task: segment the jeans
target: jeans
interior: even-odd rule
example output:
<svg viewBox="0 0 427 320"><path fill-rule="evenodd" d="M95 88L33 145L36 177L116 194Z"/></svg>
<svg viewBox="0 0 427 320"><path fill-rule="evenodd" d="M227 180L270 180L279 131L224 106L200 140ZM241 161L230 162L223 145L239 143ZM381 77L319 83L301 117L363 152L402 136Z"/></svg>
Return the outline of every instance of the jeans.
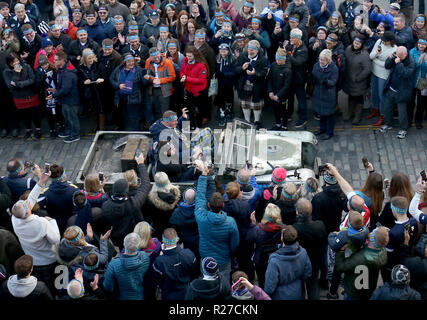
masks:
<svg viewBox="0 0 427 320"><path fill-rule="evenodd" d="M335 118L335 114L331 114L333 115L323 116L321 114L320 119L320 132L324 132L329 135L333 135L334 134Z"/></svg>
<svg viewBox="0 0 427 320"><path fill-rule="evenodd" d="M126 123L125 124L126 130L134 131L138 131L140 130L141 110L141 105L139 104L126 104L126 107L124 108L125 114Z"/></svg>
<svg viewBox="0 0 427 320"><path fill-rule="evenodd" d="M417 103L415 115L415 123L423 123L424 114L427 114L427 96L422 96L420 91L418 89L417 92Z"/></svg>
<svg viewBox="0 0 427 320"><path fill-rule="evenodd" d="M384 113L384 107L383 90L385 86L386 80L378 77L373 74L372 74L371 78L372 94L372 102L375 109L379 109L382 116Z"/></svg>
<svg viewBox="0 0 427 320"><path fill-rule="evenodd" d="M307 107L306 96L305 87L302 83L302 85L297 85L294 89L298 102L298 120L302 121L306 121L307 119Z"/></svg>
<svg viewBox="0 0 427 320"><path fill-rule="evenodd" d="M230 283L231 275L231 262L226 263L228 264L220 265L219 268L219 275L220 273L222 283L224 288L229 288L231 287Z"/></svg>
<svg viewBox="0 0 427 320"><path fill-rule="evenodd" d="M408 130L408 119L407 106L407 102L397 102L400 94L389 89L388 89L385 95L384 109L385 121L386 125L391 127L393 123L393 118L394 106L396 103L398 108L399 126L399 130Z"/></svg>
<svg viewBox="0 0 427 320"><path fill-rule="evenodd" d="M320 289L318 280L319 274L319 268L318 266L314 266L312 272L312 276L306 279L306 283L305 281L306 287L308 300L320 300Z"/></svg>
<svg viewBox="0 0 427 320"><path fill-rule="evenodd" d="M62 113L64 118L65 124L65 134L72 137L72 138L79 137L80 137L80 122L78 116L78 111L79 107L80 106L76 105L62 104Z"/></svg>
<svg viewBox="0 0 427 320"><path fill-rule="evenodd" d="M425 12L425 0L419 0L419 12L417 13L421 14L424 14Z"/></svg>

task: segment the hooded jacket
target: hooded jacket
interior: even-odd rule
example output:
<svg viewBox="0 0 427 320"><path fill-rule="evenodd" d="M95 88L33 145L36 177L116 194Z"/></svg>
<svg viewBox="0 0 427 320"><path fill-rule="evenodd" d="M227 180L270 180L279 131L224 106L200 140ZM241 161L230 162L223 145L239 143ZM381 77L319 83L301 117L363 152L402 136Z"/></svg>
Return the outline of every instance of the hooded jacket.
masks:
<svg viewBox="0 0 427 320"><path fill-rule="evenodd" d="M304 299L302 290L303 282L312 275L312 266L306 250L300 246L298 242L294 242L296 243L282 247L270 256L266 273L264 291L274 300L300 300Z"/></svg>
<svg viewBox="0 0 427 320"><path fill-rule="evenodd" d="M17 275L13 275L6 281L2 285L0 292L0 298L2 301L13 300L41 301L53 300L52 296L49 290L44 282L39 281L33 276L26 278L20 278L19 279Z"/></svg>
<svg viewBox="0 0 427 320"><path fill-rule="evenodd" d="M270 70L267 77L267 92L271 92L278 96L280 102L285 102L289 96L292 78L292 74L291 65L288 59L284 65L280 65L275 62L272 63Z"/></svg>
<svg viewBox="0 0 427 320"><path fill-rule="evenodd" d="M169 223L173 228L175 228L183 242L185 248L188 248L195 253L198 254L199 236L198 230L198 226L195 217L195 203L191 204L188 204L184 202L181 202L172 214Z"/></svg>
<svg viewBox="0 0 427 320"><path fill-rule="evenodd" d="M192 281L189 285L185 296L185 300L223 300L230 295L230 289L222 285L223 281L219 275L217 279L213 280L204 280L203 278L199 278Z"/></svg>
<svg viewBox="0 0 427 320"><path fill-rule="evenodd" d="M224 206L223 211L227 213L227 215L231 217L235 220L239 230L240 241L242 242L246 238L246 234L248 231L251 223L250 216L252 212L248 201L241 199L233 199L224 201Z"/></svg>
<svg viewBox="0 0 427 320"><path fill-rule="evenodd" d="M336 110L337 90L336 86L337 86L339 76L339 72L336 64L332 61L323 69L318 61L314 66L312 72L314 85L313 100L313 105L316 112L322 116L327 116L335 114Z"/></svg>
<svg viewBox="0 0 427 320"><path fill-rule="evenodd" d="M249 184L247 185L241 185L242 199L248 201L251 207L251 211L255 210L258 200L261 198L262 194L262 187L258 185L255 176L252 176Z"/></svg>
<svg viewBox="0 0 427 320"><path fill-rule="evenodd" d="M342 192L338 184L334 185L326 185L322 187L323 191L315 195L312 200L312 205L313 209L312 214L312 220L320 220L324 222L328 234L334 231L338 231L341 221L342 215L342 211L346 209L347 200L345 196Z"/></svg>
<svg viewBox="0 0 427 320"><path fill-rule="evenodd" d="M168 250L163 250L163 255L158 256L154 262L153 269L156 271L159 278L160 287L162 292L162 300L184 300L188 285L190 282L192 273L196 266L196 258L193 252L188 249L182 249L178 244L175 248Z"/></svg>
<svg viewBox="0 0 427 320"><path fill-rule="evenodd" d="M212 177L200 176L198 181L195 216L198 224L200 241L199 242L199 250L201 258L208 257L212 257L216 259L219 265L224 265L230 262L231 256L237 249L239 242L239 232L235 220L224 212L216 213L208 210L206 197L207 181L208 179L212 179Z"/></svg>
<svg viewBox="0 0 427 320"><path fill-rule="evenodd" d="M265 244L269 242L273 242L276 240L275 244L280 244L280 236L283 225L269 222L265 224L260 223L256 226L252 225L246 236L246 241L250 243L254 243L256 246L255 253L253 259L255 265L267 265L267 255L265 255Z"/></svg>
<svg viewBox="0 0 427 320"><path fill-rule="evenodd" d="M148 269L150 260L147 254L143 251L139 251L136 255L129 255L123 254L118 258L113 260L109 263L103 284L105 290L111 292L118 292L119 300L144 300L144 291L143 282L144 276Z"/></svg>
<svg viewBox="0 0 427 320"><path fill-rule="evenodd" d="M62 238L61 242L55 245L54 249L56 257L58 263L63 264L61 265L71 266L79 264L83 264L84 259L90 254L95 254L98 256L99 266L106 266L108 262L108 245L106 240L100 240L100 249L88 243L88 246L76 246L69 244L68 240ZM87 241L89 239L86 237Z"/></svg>
<svg viewBox="0 0 427 320"><path fill-rule="evenodd" d="M110 199L103 203L102 208L101 221L99 222L104 232L112 226L111 239L116 246L123 248L123 240L126 235L132 232L137 223L143 221L143 217L141 209L147 197L150 187L151 187L146 167L143 163L138 166L139 175L141 179L141 184L135 196L127 197L128 196L116 197L113 195Z"/></svg>
<svg viewBox="0 0 427 320"><path fill-rule="evenodd" d="M370 300L421 300L421 297L420 293L411 288L409 285L399 285L387 282L382 286L376 289L371 296Z"/></svg>
<svg viewBox="0 0 427 320"><path fill-rule="evenodd" d="M160 238L165 228L167 228L169 220L180 199L181 195L179 188L175 186L171 185L171 188L169 192L158 190L151 190L148 196L148 199L144 207L145 216L147 220L151 222L155 231L154 236Z"/></svg>
<svg viewBox="0 0 427 320"><path fill-rule="evenodd" d="M24 254L24 253L18 240L14 234L11 231L0 228L0 265L3 265L6 270L6 274L12 274L14 271L14 264L16 260Z"/></svg>

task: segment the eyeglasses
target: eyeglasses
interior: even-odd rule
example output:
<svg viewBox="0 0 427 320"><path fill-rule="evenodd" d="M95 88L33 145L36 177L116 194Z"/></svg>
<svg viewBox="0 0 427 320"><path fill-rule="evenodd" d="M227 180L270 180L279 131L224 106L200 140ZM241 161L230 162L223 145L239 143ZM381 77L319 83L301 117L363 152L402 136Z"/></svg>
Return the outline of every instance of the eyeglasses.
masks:
<svg viewBox="0 0 427 320"><path fill-rule="evenodd" d="M103 15L108 13L106 12L99 11L98 14Z"/></svg>

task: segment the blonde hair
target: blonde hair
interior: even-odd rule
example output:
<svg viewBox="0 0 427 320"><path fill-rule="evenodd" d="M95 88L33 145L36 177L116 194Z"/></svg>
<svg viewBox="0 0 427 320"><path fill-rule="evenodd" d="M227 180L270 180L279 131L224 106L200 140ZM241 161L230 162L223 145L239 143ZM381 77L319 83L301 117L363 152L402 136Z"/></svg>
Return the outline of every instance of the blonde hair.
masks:
<svg viewBox="0 0 427 320"><path fill-rule="evenodd" d="M83 232L81 228L77 226L71 226L67 228L64 233L64 238L67 240L69 240L70 244L74 246L86 246L87 244L85 240L84 235L80 238L78 242L72 242L70 241L74 239L80 234L78 233Z"/></svg>
<svg viewBox="0 0 427 320"><path fill-rule="evenodd" d="M84 183L84 187L85 191L92 193L94 193L99 192L101 188L101 184L99 178L100 177L96 174L89 174L89 175L85 177Z"/></svg>
<svg viewBox="0 0 427 320"><path fill-rule="evenodd" d="M326 58L330 63L332 60L332 51L329 49L325 49L321 51L319 55L319 58L322 57Z"/></svg>
<svg viewBox="0 0 427 320"><path fill-rule="evenodd" d="M140 245L140 249L146 249L150 243L151 239L152 239L151 234L152 230L150 225L147 222L143 221L138 223L135 227L133 232L139 235L139 236L141 240Z"/></svg>
<svg viewBox="0 0 427 320"><path fill-rule="evenodd" d="M127 170L124 175L129 185L129 187L137 187L138 185L138 178L136 173L134 169L130 169L132 170Z"/></svg>
<svg viewBox="0 0 427 320"><path fill-rule="evenodd" d="M80 62L80 65L87 65L87 57L91 55L94 55L94 61L96 62L98 61L95 53L92 49L88 48L87 48L83 50ZM90 54L91 53L93 54Z"/></svg>
<svg viewBox="0 0 427 320"><path fill-rule="evenodd" d="M281 212L280 208L276 205L271 203L269 203L265 209L264 215L261 221L261 224L265 224L272 221L269 220L273 220L274 223L280 223L282 222L281 217Z"/></svg>
<svg viewBox="0 0 427 320"><path fill-rule="evenodd" d="M299 197L297 193L297 189L295 184L291 182L286 182L283 186L283 190L289 195L294 195L293 199L286 199L283 194L283 191L282 194L280 195L281 199L281 200L290 201L294 201L298 200Z"/></svg>

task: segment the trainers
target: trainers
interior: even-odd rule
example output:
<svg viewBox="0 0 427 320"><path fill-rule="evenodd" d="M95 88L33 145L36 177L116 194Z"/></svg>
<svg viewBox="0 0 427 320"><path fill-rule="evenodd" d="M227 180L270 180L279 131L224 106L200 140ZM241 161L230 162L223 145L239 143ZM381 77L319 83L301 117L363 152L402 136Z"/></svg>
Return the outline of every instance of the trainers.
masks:
<svg viewBox="0 0 427 320"><path fill-rule="evenodd" d="M314 113L313 116L315 120L320 120L320 115L318 113Z"/></svg>
<svg viewBox="0 0 427 320"><path fill-rule="evenodd" d="M26 132L24 136L24 139L29 139L32 135L32 130L26 130Z"/></svg>
<svg viewBox="0 0 427 320"><path fill-rule="evenodd" d="M406 137L407 131L403 130L400 130L397 135L397 138L402 139L404 139Z"/></svg>
<svg viewBox="0 0 427 320"><path fill-rule="evenodd" d="M392 127L387 125L382 126L379 130L380 132L384 133L390 130L392 130Z"/></svg>
<svg viewBox="0 0 427 320"><path fill-rule="evenodd" d="M60 138L67 138L70 136L68 135L67 134L63 132L59 132L57 136Z"/></svg>
<svg viewBox="0 0 427 320"><path fill-rule="evenodd" d="M65 143L72 143L80 140L80 137L79 136L75 137L72 137L70 136L66 138L62 141Z"/></svg>
<svg viewBox="0 0 427 320"><path fill-rule="evenodd" d="M306 126L307 122L306 120L298 120L296 124L295 123L295 128L300 128Z"/></svg>
<svg viewBox="0 0 427 320"><path fill-rule="evenodd" d="M39 140L40 140L42 136L41 131L42 130L35 130L33 137L34 139Z"/></svg>

